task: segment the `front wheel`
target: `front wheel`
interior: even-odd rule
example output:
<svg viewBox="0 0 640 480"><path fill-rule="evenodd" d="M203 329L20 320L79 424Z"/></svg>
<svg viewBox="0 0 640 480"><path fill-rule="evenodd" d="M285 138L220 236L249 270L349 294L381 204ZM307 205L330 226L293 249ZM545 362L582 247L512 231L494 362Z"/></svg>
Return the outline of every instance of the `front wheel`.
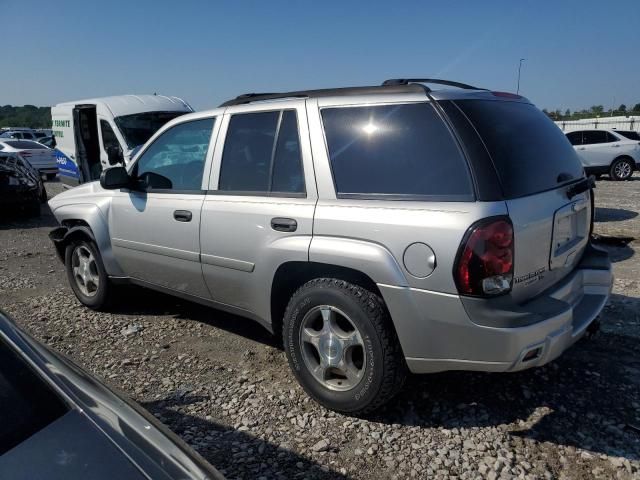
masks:
<svg viewBox="0 0 640 480"><path fill-rule="evenodd" d="M112 286L106 273L99 250L94 242L81 240L73 242L66 247L65 254L65 268L70 285L78 300L87 307L97 310L105 309L109 303Z"/></svg>
<svg viewBox="0 0 640 480"><path fill-rule="evenodd" d="M620 181L626 180L632 176L633 170L633 164L629 159L625 158L621 158L614 161L611 167L610 172L610 176L613 180Z"/></svg>
<svg viewBox="0 0 640 480"><path fill-rule="evenodd" d="M319 278L306 283L292 296L285 313L283 329L283 341L291 369L304 390L321 405L336 411L357 415L365 414L378 408L390 400L400 389L406 376L406 365L387 310L381 298L368 290L341 280L326 278Z"/></svg>

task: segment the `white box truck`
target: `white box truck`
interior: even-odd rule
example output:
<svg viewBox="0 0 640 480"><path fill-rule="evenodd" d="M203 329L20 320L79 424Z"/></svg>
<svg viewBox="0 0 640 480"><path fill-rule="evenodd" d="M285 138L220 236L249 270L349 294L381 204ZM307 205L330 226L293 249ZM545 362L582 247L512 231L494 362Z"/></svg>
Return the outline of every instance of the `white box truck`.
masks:
<svg viewBox="0 0 640 480"><path fill-rule="evenodd" d="M154 95L126 95L106 97L60 103L51 108L52 128L57 143L56 154L59 170L59 178L67 187L99 179L102 170L116 164L128 164L135 148L143 144L164 124L175 117L193 111L192 107L180 98L152 94Z"/></svg>

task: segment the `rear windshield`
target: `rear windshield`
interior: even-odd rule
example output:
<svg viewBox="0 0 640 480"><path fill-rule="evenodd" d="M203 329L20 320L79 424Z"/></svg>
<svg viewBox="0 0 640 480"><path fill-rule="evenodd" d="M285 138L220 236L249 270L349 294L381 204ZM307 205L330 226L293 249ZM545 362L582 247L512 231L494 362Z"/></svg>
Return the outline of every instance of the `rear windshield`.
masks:
<svg viewBox="0 0 640 480"><path fill-rule="evenodd" d="M507 198L515 198L529 195L556 188L562 184L581 178L584 174L582 165L574 149L561 130L542 112L531 104L516 102L484 100L461 100L455 102L471 121L482 138L495 166L502 185L503 192Z"/></svg>
<svg viewBox="0 0 640 480"><path fill-rule="evenodd" d="M640 135L638 132L632 131L617 131L616 129L616 133L627 138L627 139L634 140L640 140Z"/></svg>
<svg viewBox="0 0 640 480"><path fill-rule="evenodd" d="M40 430L67 412L68 408L60 399L30 367L0 338L0 456L9 450L23 442Z"/></svg>
<svg viewBox="0 0 640 480"><path fill-rule="evenodd" d="M47 147L39 143L33 141L25 140L13 140L11 141L5 141L6 144L13 148L20 149L28 149L32 150L43 149L47 149Z"/></svg>

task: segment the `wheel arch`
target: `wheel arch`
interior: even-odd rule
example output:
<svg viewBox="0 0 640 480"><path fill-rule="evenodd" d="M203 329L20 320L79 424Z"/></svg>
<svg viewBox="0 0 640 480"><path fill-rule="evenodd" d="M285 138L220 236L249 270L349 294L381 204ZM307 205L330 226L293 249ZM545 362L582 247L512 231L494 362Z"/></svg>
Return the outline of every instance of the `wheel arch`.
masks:
<svg viewBox="0 0 640 480"><path fill-rule="evenodd" d="M622 154L614 158L610 165L609 164L610 168L612 167L614 163L618 161L618 160L627 159L631 162L633 168L636 169L637 167L637 163L634 158L630 155L626 154Z"/></svg>
<svg viewBox="0 0 640 480"><path fill-rule="evenodd" d="M281 339L284 312L291 297L297 289L309 281L318 278L334 278L352 283L368 290L382 298L382 294L375 281L368 275L360 270L333 264L308 261L289 261L280 265L274 274L271 287L271 328L277 339Z"/></svg>

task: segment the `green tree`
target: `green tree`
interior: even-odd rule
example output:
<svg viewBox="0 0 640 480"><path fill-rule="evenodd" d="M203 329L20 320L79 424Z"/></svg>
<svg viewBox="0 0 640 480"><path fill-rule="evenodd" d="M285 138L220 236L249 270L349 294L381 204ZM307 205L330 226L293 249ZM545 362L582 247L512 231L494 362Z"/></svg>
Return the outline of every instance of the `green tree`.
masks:
<svg viewBox="0 0 640 480"><path fill-rule="evenodd" d="M567 119L571 118L572 114L571 115L571 111L570 109L566 109L565 112L564 117Z"/></svg>
<svg viewBox="0 0 640 480"><path fill-rule="evenodd" d="M591 113L596 114L602 114L604 111L604 107L601 105L593 105L595 106L591 106L590 111Z"/></svg>
<svg viewBox="0 0 640 480"><path fill-rule="evenodd" d="M632 110L635 112L640 112L640 103L638 103L634 105Z"/></svg>
<svg viewBox="0 0 640 480"><path fill-rule="evenodd" d="M619 112L626 113L627 109L626 105L625 104L621 104L617 109Z"/></svg>

